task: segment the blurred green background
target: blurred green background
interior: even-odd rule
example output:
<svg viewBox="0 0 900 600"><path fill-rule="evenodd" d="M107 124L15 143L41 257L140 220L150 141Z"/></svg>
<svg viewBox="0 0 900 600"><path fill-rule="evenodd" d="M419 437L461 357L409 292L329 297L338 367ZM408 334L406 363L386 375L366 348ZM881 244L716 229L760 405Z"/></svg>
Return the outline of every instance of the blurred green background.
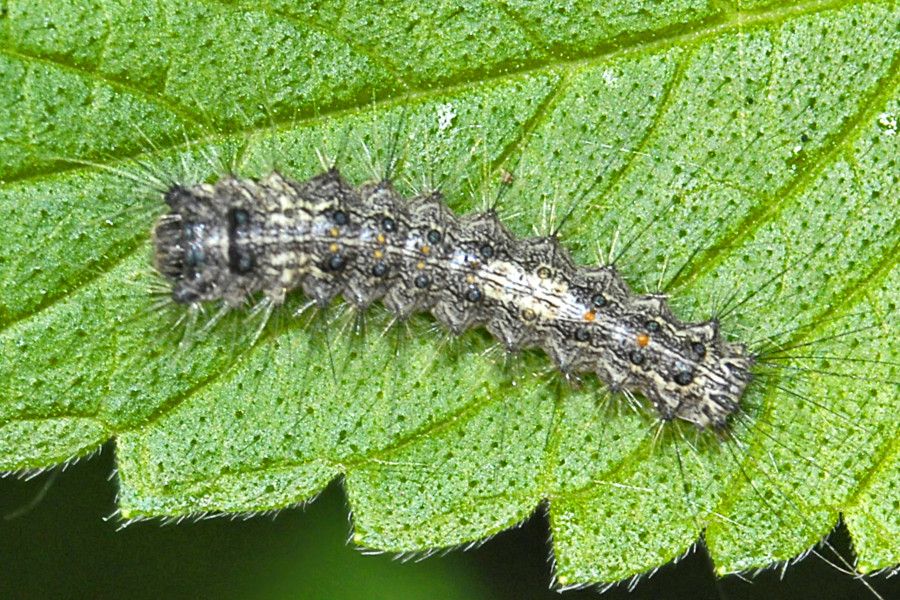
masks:
<svg viewBox="0 0 900 600"><path fill-rule="evenodd" d="M29 479L10 476L0 479L0 599L87 598L123 598L312 599L352 598L361 600L402 599L548 599L569 600L602 597L597 588L560 592L550 589L551 578L547 520L539 513L518 529L502 533L479 547L406 562L387 555L367 556L345 542L349 534L348 511L341 487L333 482L315 501L304 507L244 519L218 518L167 525L158 520L134 523L123 529L115 513L114 446L108 443L101 452L67 467L53 469ZM706 554L700 549L649 577L642 577L631 592L622 584L601 595L604 600L802 598L871 598L865 587L814 556L788 569L782 581L780 571L770 570L748 581L732 576L716 583ZM900 577L872 580L885 599L900 598ZM846 536L840 529L831 539L836 546L847 546Z"/></svg>

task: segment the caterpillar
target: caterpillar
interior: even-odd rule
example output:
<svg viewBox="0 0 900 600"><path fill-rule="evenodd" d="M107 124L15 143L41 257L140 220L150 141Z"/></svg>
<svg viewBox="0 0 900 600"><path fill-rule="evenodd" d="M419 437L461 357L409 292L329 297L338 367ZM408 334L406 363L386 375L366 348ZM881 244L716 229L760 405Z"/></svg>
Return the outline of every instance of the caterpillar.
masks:
<svg viewBox="0 0 900 600"><path fill-rule="evenodd" d="M406 424L381 437L381 423L368 413L355 439L353 426L368 404L355 398L350 407L324 394L309 403L302 393L316 382L312 373L305 381L294 376L305 361L329 358L322 353L294 354L298 358L280 373L294 387L258 395L246 390L253 371L243 379L227 369L228 359L203 361L222 348L211 342L185 356L170 356L174 347L155 333L165 328L154 314L133 319L138 326L122 327L148 298L144 288L130 301L117 302L119 290L127 288L131 268L144 268L144 258L131 251L144 241L150 225L116 218L116 227L85 228L84 239L100 241L95 244L72 243L79 237L67 220L78 223L82 205L93 206L90 199L71 204L83 189L86 196L104 197L75 177L67 189L54 189L63 177L37 178L40 184L9 200L11 221L24 220L24 226L8 227L3 268L10 268L5 293L9 309L7 354L14 362L5 379L16 386L4 416L10 429L23 422L21 438L43 462L20 461L18 447L10 453L12 465L46 464L49 459L61 460L115 434L122 466L122 505L134 515L182 514L209 511L253 510L246 507L282 507L312 496L324 481L345 472L358 529L367 544L387 548L419 548L462 543L507 527L531 512L539 499L552 496L554 543L559 547L561 583L606 580L634 573L620 564L656 565L690 542L709 524L707 541L720 557L723 541L735 529L761 522L756 540L744 544L745 553L732 552L718 564L732 571L790 557L809 547L847 505L856 509L854 529L866 570L892 554L871 551L881 542L866 523L879 523L878 513L867 517L865 496L890 498L895 476L888 460L893 432L885 433L883 443L874 442L869 432L891 424L878 413L893 414L896 395L882 382L895 378L889 362L897 354L888 333L873 344L869 334L842 337L837 344L809 345L816 340L844 333L829 326L835 316L860 329L882 324L897 295L879 294L880 283L896 291L896 280L889 277L895 261L882 259L896 254L896 227L890 219L876 217L877 211L892 212L896 191L896 118L896 71L892 51L896 50L895 12L887 5L860 3L842 7L810 5L799 11L754 12L749 23L739 13L698 14L690 18L700 35L683 37L683 27L654 29L639 21L637 38L605 34L588 12L571 17L586 28L575 35L566 27L563 43L545 58L534 56L533 36L521 35L521 18L497 28L477 10L466 11L488 26L471 39L489 43L483 56L502 61L471 69L481 56L446 34L448 22L443 19L406 18L398 11L389 11L376 20L397 25L400 33L425 24L439 28L440 35L427 35L428 47L411 52L369 27L373 6L361 5L349 13L334 40L323 53L320 38L322 28L305 29L306 16L298 13L294 23L285 23L283 11L258 11L249 18L234 18L242 9L223 4L203 6L202 22L223 25L205 29L211 43L166 45L168 40L179 41L167 30L154 35L156 24L174 21L142 15L134 21L148 24L149 43L134 43L132 32L113 29L111 35L66 36L67 32L87 32L85 27L56 28L49 25L63 14L50 14L51 22L30 10L9 12L10 52L6 57L12 112L2 139L13 142L5 156L4 184L10 190L40 174L55 173L54 162L43 157L74 153L78 157L135 156L141 143L135 143L133 127L119 127L123 116L156 142L185 122L193 129L197 106L216 114L217 122L232 124L235 110L266 103L265 89L273 90L277 114L312 115L316 101L328 115L359 104L361 98L388 98L387 87L402 74L417 73L409 97L424 93L424 101L457 107L488 106L491 135L504 139L503 126L547 134L549 144L570 164L598 164L578 152L588 145L567 146L567 140L596 140L613 144L611 156L635 159L618 161L611 157L600 170L611 184L606 193L622 201L621 212L648 210L635 200L643 190L657 199L687 188L715 211L735 207L735 219L713 224L726 240L734 231L748 232L733 243L738 250L702 273L711 275L688 281L699 285L678 297L711 299L716 293L758 285L759 278L743 278L742 266L793 264L792 277L783 277L785 294L772 294L771 305L749 306L747 319L730 319L723 327L726 333L737 333L742 326L757 327L763 337L815 320L809 337L795 336L811 352L795 351L782 380L761 381L760 371L768 367L757 358L753 372L757 379L731 398L738 413L713 415L738 424L733 436L704 456L686 444L665 447L634 460L595 460L594 446L602 458L622 451L618 432L600 439L602 433L628 420L627 416L610 426L609 419L588 420L594 406L577 393L566 393L565 399L541 412L517 394L508 411L525 406L520 415L511 414L509 429L534 427L531 441L525 434L510 442L520 449L530 441L536 446L588 449L584 452L547 452L535 461L523 450L515 469L505 468L510 456L474 452L469 441L480 430L455 424L453 435L436 441L459 456L468 452L470 461L436 460L442 471L430 479L422 468L415 483L400 487L397 463L423 463L437 456L426 442L418 455L396 446L394 434L412 440L436 422L451 423L462 410L455 405L393 397L379 405L381 416L406 417ZM778 249L772 255L758 249L785 240L803 256L821 231L838 232L847 245L825 244L822 252L835 260L815 262L816 269L803 269ZM402 48L381 67L360 71L359 62L347 61L345 42L369 37L375 31L374 49ZM73 415L92 425L94 434L68 441L67 454L30 442L36 439L67 440L56 418ZM663 496L668 488L638 477L654 469L675 472L675 462L664 463L674 447L676 453L686 449L685 471L678 474L683 485L668 486L672 500L649 505ZM401 538L400 533L420 530L420 514L450 514L453 507L460 520L475 524L459 533L452 529ZM773 516L778 510L802 514L804 522L794 545L786 544L775 550L768 538L782 528ZM296 341L296 328L289 327L266 339L263 347L229 349L222 353L242 357L287 347ZM610 548L610 529L637 533L648 536L607 557L600 549ZM222 56L262 67L251 71L271 73L275 78L272 86L258 85ZM680 522L654 517L684 513L694 506L699 515L679 539ZM550 436L545 414L569 416L578 425L559 428ZM113 58L122 46L144 54L129 69ZM566 460L564 467L546 468L542 486L522 483L533 472L556 461ZM579 176L577 165L567 171L547 173L555 187ZM469 415L502 402L485 394L477 396ZM50 133L68 130L80 122L91 122L90 129L58 139ZM471 99L472 83L488 73L485 95ZM539 14L524 21L549 32L558 16L542 21ZM616 272L633 277L641 262L627 258ZM261 132L263 117L240 129L277 138L280 131ZM223 495L221 481L255 482L258 488L236 486ZM381 512L363 501L367 483L371 498L385 498ZM792 420L805 423L818 412L824 419L792 432L789 427ZM659 247L670 247L678 225L666 224L671 237L659 236ZM488 501L512 487L504 510ZM97 10L97 21L113 24L133 21L107 15ZM691 213L687 217L701 229L715 220ZM34 436L31 423L44 423L53 436ZM613 515L603 513L614 498L609 486L622 495ZM867 298L842 302L854 287L862 287ZM330 70L333 60L348 67L346 79ZM739 333L753 359L756 347L745 330ZM608 40L621 40L627 51L609 53ZM803 216L792 221L773 218L773 214L792 211ZM301 477L310 460L320 466L315 476ZM505 45L513 54L497 53L495 44L504 38L513 42ZM823 377L842 378L840 389L822 384ZM293 29L301 24L295 35L269 36L258 34ZM733 509L749 499L760 498L759 504L739 511ZM266 419L248 427L242 412ZM670 538L661 544L652 535L661 530L670 531ZM357 450L352 445L365 435L375 440ZM245 45L225 48L220 41L242 39ZM856 226L832 225L844 216L850 216ZM590 229L603 236L610 231L593 223ZM83 301L81 310L68 301L70 294ZM410 405L424 413L414 424ZM520 142L503 143L497 157ZM628 548L635 548L632 562L621 557ZM182 90L191 90L198 98L178 97ZM393 469L379 480L375 468ZM880 395L867 396L867 388L881 388ZM559 430L569 433L567 443L559 442ZM840 278L839 270L853 270L851 278ZM329 410L340 416L330 420L320 416ZM398 527L379 537L384 527L396 523ZM811 481L797 492L794 481ZM459 89L468 98L459 103L455 95ZM282 301L277 289L268 302ZM50 207L49 218L41 215L45 203ZM135 235L122 232L131 226L140 231ZM890 332L896 321L889 321L882 330ZM684 246L691 249L700 242L695 238ZM633 330L631 341L640 343L639 333ZM710 18L726 27L709 27ZM53 204L35 201L44 198L56 198ZM233 387L237 400L225 398ZM633 517L640 507L645 521ZM799 316L795 320L784 315L792 310ZM347 275L328 273L332 281ZM276 371L270 360L264 373ZM897 521L884 517L887 529ZM241 85L216 86L223 80ZM27 166L35 156L40 159L35 167ZM590 549L572 557L579 546ZM692 470L702 457L711 459ZM857 319L848 311L867 313ZM746 408L747 419L735 419ZM465 498L465 508L459 508L458 498ZM307 137L298 147L310 148ZM611 565L606 571L594 567L601 564ZM650 11L646 17L669 14ZM719 430L712 421L704 428ZM109 187L121 190L121 180ZM106 218L109 208L97 208ZM204 427L206 418L217 427ZM413 508L403 513L402 502ZM318 409L315 418L305 410ZM286 53L299 60L283 60ZM687 315L678 305L675 314ZM579 372L569 366L563 373ZM709 177L692 177L700 171ZM97 247L96 254L82 250ZM358 123L347 128L358 132ZM340 436L349 431L349 442ZM126 197L131 189L114 198ZM698 490L714 489L705 495ZM709 10L720 11L718 3Z"/></svg>
<svg viewBox="0 0 900 600"><path fill-rule="evenodd" d="M693 323L678 321L661 296L634 294L614 267L577 267L555 236L516 239L493 211L455 216L438 192L419 195L407 202L386 179L354 188L334 168L304 182L292 181L275 172L260 180L228 176L213 184L175 186L164 195L171 212L161 217L154 228L155 266L172 284L171 298L180 305L219 301L236 308L261 291L274 306L283 303L287 294L298 288L323 308L339 294L363 311L377 299L401 319L427 310L455 335L483 325L510 353L540 346L562 374L595 373L613 392L637 391L649 400L662 420L682 419L702 428L722 428L737 410L755 360L744 345L723 340L716 319Z"/></svg>

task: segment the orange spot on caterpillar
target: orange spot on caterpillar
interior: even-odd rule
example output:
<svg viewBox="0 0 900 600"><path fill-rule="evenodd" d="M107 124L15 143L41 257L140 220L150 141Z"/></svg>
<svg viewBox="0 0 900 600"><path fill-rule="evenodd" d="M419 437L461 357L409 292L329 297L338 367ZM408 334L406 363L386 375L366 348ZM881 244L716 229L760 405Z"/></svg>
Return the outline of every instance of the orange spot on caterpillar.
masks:
<svg viewBox="0 0 900 600"><path fill-rule="evenodd" d="M639 346L643 347L647 345L650 341L650 337L648 335L644 334L639 334L637 337L637 342Z"/></svg>
<svg viewBox="0 0 900 600"><path fill-rule="evenodd" d="M589 322L593 322L595 320L596 314L594 311L590 311L586 313L585 312L584 319Z"/></svg>

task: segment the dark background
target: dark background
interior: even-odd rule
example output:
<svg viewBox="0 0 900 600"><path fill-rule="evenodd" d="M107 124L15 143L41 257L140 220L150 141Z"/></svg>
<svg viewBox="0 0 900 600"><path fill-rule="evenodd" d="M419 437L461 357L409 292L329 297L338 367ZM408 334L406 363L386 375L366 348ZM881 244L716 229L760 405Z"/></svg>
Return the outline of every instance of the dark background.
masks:
<svg viewBox="0 0 900 600"><path fill-rule="evenodd" d="M522 527L498 535L477 548L403 563L388 555L367 556L345 543L349 533L348 512L340 485L334 483L309 506L243 519L219 518L170 524L154 521L134 523L123 529L119 520L109 517L115 511L114 448L109 443L101 453L63 468L58 467L27 480L11 476L0 479L0 600L58 598L170 598L273 599L288 598L419 599L535 599L576 600L601 597L597 587L560 593L551 589L547 519L536 515ZM699 546L677 563L638 580L631 592L623 583L605 592L603 600L750 599L872 599L869 589L814 555L785 571L769 569L747 581L733 575L716 582L707 553ZM886 600L900 599L900 576L890 579L882 576L868 579ZM831 544L849 554L849 538L841 526L831 535Z"/></svg>

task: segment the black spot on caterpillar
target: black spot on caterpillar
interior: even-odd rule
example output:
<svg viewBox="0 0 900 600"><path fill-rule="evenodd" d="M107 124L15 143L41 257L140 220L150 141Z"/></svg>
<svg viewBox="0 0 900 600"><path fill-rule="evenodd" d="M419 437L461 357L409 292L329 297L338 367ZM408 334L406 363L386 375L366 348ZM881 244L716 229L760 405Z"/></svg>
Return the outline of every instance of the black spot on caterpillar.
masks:
<svg viewBox="0 0 900 600"><path fill-rule="evenodd" d="M678 418L702 427L725 427L728 417L737 411L755 359L742 344L724 341L715 320L687 324L677 319L661 296L634 295L614 267L576 267L555 236L515 239L493 211L456 216L436 191L405 201L387 180L366 184L355 190L334 168L303 183L283 178L277 171L260 180L225 177L217 183L172 187L164 197L172 212L160 218L154 230L155 264L159 272L173 283L172 298L182 304L222 301L235 308L260 291L276 306L283 303L287 294L298 288L324 308L339 294L362 310L378 299L401 319L426 310L456 335L476 326L485 326L511 353L540 346L563 374L594 372L613 392L634 391L646 396L664 422Z"/></svg>

